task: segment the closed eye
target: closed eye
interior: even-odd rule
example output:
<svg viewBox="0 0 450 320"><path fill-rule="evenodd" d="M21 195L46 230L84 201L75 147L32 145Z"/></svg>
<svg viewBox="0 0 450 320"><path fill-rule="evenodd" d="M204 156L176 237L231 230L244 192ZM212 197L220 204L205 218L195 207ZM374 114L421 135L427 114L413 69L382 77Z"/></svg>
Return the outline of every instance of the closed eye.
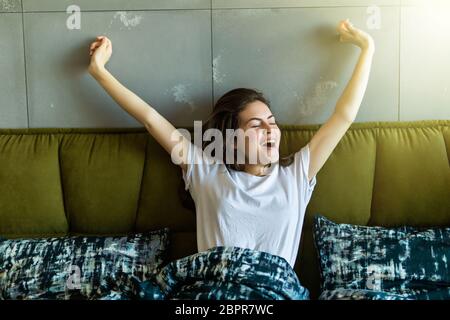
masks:
<svg viewBox="0 0 450 320"><path fill-rule="evenodd" d="M261 123L257 124L254 124L249 127L253 128L257 128L261 126ZM275 122L271 122L273 123L269 123L269 125L273 126L277 126L277 123Z"/></svg>
<svg viewBox="0 0 450 320"><path fill-rule="evenodd" d="M250 125L251 128L256 128L260 126L261 124L261 122L254 122L251 124Z"/></svg>

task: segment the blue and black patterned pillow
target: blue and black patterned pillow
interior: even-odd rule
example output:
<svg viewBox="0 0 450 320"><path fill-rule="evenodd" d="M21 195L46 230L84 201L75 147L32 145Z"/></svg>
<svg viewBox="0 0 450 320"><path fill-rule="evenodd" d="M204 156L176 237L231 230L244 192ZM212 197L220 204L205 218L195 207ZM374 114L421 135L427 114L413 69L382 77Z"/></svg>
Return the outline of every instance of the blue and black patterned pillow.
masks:
<svg viewBox="0 0 450 320"><path fill-rule="evenodd" d="M322 293L319 299L381 299L385 300L412 299L450 299L450 228L444 228L422 229L410 227L390 228L361 226L335 223L322 216L316 216L314 222L314 228L313 232L316 248L318 252L322 281L321 285Z"/></svg>
<svg viewBox="0 0 450 320"><path fill-rule="evenodd" d="M166 261L169 242L169 229L165 228L160 230L121 237L83 237L79 236L71 237L36 239L0 240L0 299L95 299L103 294L102 287L109 286L108 282L123 274L130 275L142 281L152 277Z"/></svg>

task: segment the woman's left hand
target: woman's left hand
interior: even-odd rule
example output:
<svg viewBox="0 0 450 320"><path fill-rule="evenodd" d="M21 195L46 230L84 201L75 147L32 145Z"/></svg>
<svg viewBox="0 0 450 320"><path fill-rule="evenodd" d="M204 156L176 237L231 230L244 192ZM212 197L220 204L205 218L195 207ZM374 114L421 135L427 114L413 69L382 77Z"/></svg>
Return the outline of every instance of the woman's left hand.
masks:
<svg viewBox="0 0 450 320"><path fill-rule="evenodd" d="M337 28L337 30L340 36L340 42L351 43L359 47L364 50L365 49L374 49L374 41L372 37L367 33L353 26L354 25L347 19L340 22Z"/></svg>

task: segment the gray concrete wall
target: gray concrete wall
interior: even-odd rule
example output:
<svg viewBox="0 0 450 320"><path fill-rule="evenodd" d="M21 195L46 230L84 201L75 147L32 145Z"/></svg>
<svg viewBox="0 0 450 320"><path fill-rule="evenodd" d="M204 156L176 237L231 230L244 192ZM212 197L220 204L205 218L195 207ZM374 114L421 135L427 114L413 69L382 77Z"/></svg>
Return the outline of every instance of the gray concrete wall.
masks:
<svg viewBox="0 0 450 320"><path fill-rule="evenodd" d="M449 1L391 0L381 1L351 0L135 0L0 0L0 128L51 127L133 127L141 125L125 112L109 97L86 71L89 45L97 35L106 34L113 41L113 56L107 67L121 82L148 102L177 126L191 126L193 120L205 119L217 99L228 90L238 87L249 87L262 90L270 100L279 122L285 124L322 124L331 114L338 98L350 76L358 56L358 49L338 42L335 27L339 20L349 18L358 26L371 33L376 41L376 51L368 89L356 121L400 121L434 119L450 119L450 35L450 5ZM80 6L80 29L70 29L66 24L73 14L66 9L73 4Z"/></svg>

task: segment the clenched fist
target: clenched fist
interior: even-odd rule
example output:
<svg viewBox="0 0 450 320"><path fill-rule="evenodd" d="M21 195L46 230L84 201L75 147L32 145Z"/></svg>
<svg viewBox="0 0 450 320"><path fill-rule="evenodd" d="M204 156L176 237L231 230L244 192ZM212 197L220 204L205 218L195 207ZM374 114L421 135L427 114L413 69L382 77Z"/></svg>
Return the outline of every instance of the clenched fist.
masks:
<svg viewBox="0 0 450 320"><path fill-rule="evenodd" d="M337 28L338 34L339 32L341 42L346 42L351 43L363 49L374 49L374 41L372 37L367 33L353 26L353 24L347 19L340 22Z"/></svg>
<svg viewBox="0 0 450 320"><path fill-rule="evenodd" d="M105 36L98 36L94 42L90 46L90 51L89 53L91 58L90 60L89 71L91 74L100 70L104 69L105 65L109 60L112 54L112 42Z"/></svg>

